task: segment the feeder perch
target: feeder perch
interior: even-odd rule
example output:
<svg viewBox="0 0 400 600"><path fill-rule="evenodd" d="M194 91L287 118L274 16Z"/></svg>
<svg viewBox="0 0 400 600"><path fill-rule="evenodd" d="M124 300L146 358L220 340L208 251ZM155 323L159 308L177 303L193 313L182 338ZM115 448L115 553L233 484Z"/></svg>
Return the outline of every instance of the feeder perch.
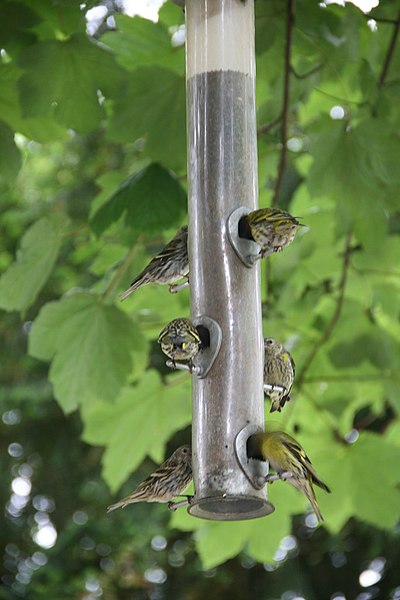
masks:
<svg viewBox="0 0 400 600"><path fill-rule="evenodd" d="M281 393L285 392L286 388L283 386L271 384L264 384L264 391L267 395L271 392L277 391L277 392Z"/></svg>
<svg viewBox="0 0 400 600"><path fill-rule="evenodd" d="M206 334L207 339L202 350L199 353L193 360L194 366L196 370L195 373L198 377L203 378L207 375L215 361L216 358L221 347L222 339L222 330L218 323L210 317L204 315L193 319L193 323L197 329L202 340L204 342L203 338Z"/></svg>
<svg viewBox="0 0 400 600"><path fill-rule="evenodd" d="M237 459L246 476L255 489L260 490L265 486L268 479L269 467L269 462L248 458L247 453L247 441L250 436L264 430L258 426L250 424L243 428L237 435L235 441L235 450ZM274 510L272 503L270 513Z"/></svg>
<svg viewBox="0 0 400 600"><path fill-rule="evenodd" d="M192 365L170 360L166 361L166 366L176 370L185 370L201 378L205 377L211 368L221 347L222 339L222 335L221 328L215 320L206 316L202 316L192 320L197 329L202 340L203 347L197 355L192 361Z"/></svg>

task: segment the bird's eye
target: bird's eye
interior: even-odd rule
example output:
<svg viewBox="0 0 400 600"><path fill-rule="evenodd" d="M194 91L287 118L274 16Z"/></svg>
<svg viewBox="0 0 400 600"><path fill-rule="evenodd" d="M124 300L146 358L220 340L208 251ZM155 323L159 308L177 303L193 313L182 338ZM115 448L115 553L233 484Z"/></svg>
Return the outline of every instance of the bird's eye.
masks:
<svg viewBox="0 0 400 600"><path fill-rule="evenodd" d="M187 344L185 343L187 342L182 342L181 347L183 351L185 349Z"/></svg>
<svg viewBox="0 0 400 600"><path fill-rule="evenodd" d="M269 339L268 341L267 339L267 344L270 345L273 343L273 340Z"/></svg>

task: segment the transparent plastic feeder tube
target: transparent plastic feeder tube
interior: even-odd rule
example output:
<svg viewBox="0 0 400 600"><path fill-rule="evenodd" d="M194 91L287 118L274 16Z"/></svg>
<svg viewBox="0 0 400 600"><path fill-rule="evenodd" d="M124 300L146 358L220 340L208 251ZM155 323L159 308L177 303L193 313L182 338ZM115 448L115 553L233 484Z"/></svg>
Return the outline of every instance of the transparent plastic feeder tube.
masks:
<svg viewBox="0 0 400 600"><path fill-rule="evenodd" d="M257 164L255 98L254 11L253 0L186 0L186 45L189 203L189 237L191 316L194 320L204 315L217 321L222 331L222 343L217 358L205 378L193 377L193 460L195 496L189 511L194 516L218 520L238 520L258 517L272 512L273 507L266 499L266 492L253 487L238 463L235 452L235 438L248 423L264 427L263 373L263 350L260 287L260 267L248 268L239 259L228 240L227 219L236 208L244 206L251 210L257 208Z"/></svg>

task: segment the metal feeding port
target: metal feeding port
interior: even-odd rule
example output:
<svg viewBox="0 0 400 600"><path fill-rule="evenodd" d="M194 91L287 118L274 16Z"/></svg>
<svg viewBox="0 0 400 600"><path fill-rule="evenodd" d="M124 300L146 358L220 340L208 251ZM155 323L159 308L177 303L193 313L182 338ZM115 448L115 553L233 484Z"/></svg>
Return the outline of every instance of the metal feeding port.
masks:
<svg viewBox="0 0 400 600"><path fill-rule="evenodd" d="M218 323L210 317L204 315L193 319L193 324L197 330L202 343L200 351L193 359L191 364L182 363L170 360L166 361L166 365L171 368L177 370L185 370L200 378L205 378L212 366L216 358L221 347L222 339L222 330Z"/></svg>
<svg viewBox="0 0 400 600"><path fill-rule="evenodd" d="M268 475L268 463L263 461L248 459L246 448L248 438L255 433L262 431L261 427L251 424L244 427L236 436L234 452L241 469L253 487L261 496L256 497L248 494L241 494L232 495L221 491L220 495L191 499L188 510L189 514L201 518L212 520L244 520L262 517L274 512L275 508L267 499L267 492L266 479ZM221 490L223 487L224 475L221 471ZM214 476L213 485L218 484L218 476ZM236 484L240 486L240 476Z"/></svg>
<svg viewBox="0 0 400 600"><path fill-rule="evenodd" d="M246 476L255 489L262 489L266 484L269 471L269 462L248 458L247 453L247 441L251 435L263 431L262 428L256 425L250 424L243 428L237 435L235 441L235 451L239 463Z"/></svg>
<svg viewBox="0 0 400 600"><path fill-rule="evenodd" d="M240 206L231 213L228 219L227 226L228 237L235 252L246 267L251 268L256 264L261 249L260 245L253 241L240 236L240 222L243 217L252 212L250 208L244 206Z"/></svg>
<svg viewBox="0 0 400 600"><path fill-rule="evenodd" d="M202 349L193 361L195 369L195 374L200 378L205 378L215 361L221 347L222 341L222 330L218 323L210 317L204 315L193 319L193 323L197 330L202 341Z"/></svg>

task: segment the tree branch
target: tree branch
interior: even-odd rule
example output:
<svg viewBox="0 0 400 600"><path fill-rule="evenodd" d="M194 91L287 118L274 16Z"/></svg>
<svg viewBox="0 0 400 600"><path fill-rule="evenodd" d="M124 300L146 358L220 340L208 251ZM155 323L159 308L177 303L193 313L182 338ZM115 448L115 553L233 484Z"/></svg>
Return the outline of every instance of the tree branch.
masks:
<svg viewBox="0 0 400 600"><path fill-rule="evenodd" d="M379 79L378 83L379 87L384 85L393 56L396 45L399 32L400 28L400 10L397 19L394 23L394 27L391 38L385 58L381 73Z"/></svg>
<svg viewBox="0 0 400 600"><path fill-rule="evenodd" d="M351 231L347 234L346 239L341 276L338 287L338 295L336 303L336 307L331 319L320 338L316 343L309 353L297 378L297 383L296 387L298 391L300 391L304 382L306 373L307 373L320 348L329 340L340 317L343 305L348 272L350 262L352 233Z"/></svg>
<svg viewBox="0 0 400 600"><path fill-rule="evenodd" d="M300 80L305 79L309 77L319 71L323 68L323 64L319 64L314 67L308 71L302 74L297 73L293 66L290 66L290 69L293 74L296 78Z"/></svg>
<svg viewBox="0 0 400 600"><path fill-rule="evenodd" d="M307 377L303 378L303 383L310 383L333 382L354 382L377 381L381 381L391 379L400 380L400 376L397 376L394 372L390 372L385 374L360 374L359 376L353 375L320 375L316 377Z"/></svg>
<svg viewBox="0 0 400 600"><path fill-rule="evenodd" d="M271 204L274 207L277 203L282 181L286 165L287 151L287 134L288 118L290 95L290 75L291 69L290 65L291 59L292 35L294 20L294 12L295 0L287 0L286 42L285 47L284 72L283 98L281 132L281 150L277 176L274 193Z"/></svg>
<svg viewBox="0 0 400 600"><path fill-rule="evenodd" d="M128 252L125 257L116 270L114 275L104 291L101 296L102 301L105 302L114 291L117 286L124 275L126 270L135 254L137 252L141 242L141 238L139 237L136 243L131 248Z"/></svg>
<svg viewBox="0 0 400 600"><path fill-rule="evenodd" d="M363 16L369 20L372 20L379 23L380 21L381 23L396 24L397 22L397 20L388 18L375 16L371 16L371 15L367 13Z"/></svg>
<svg viewBox="0 0 400 600"><path fill-rule="evenodd" d="M335 95L325 91L315 86L313 90L318 92L325 96L334 100L342 103L343 104L352 104L356 106L360 106L366 105L364 101L360 102L360 101L349 100Z"/></svg>
<svg viewBox="0 0 400 600"><path fill-rule="evenodd" d="M282 114L280 114L277 118L266 124L259 126L257 130L257 135L263 134L267 133L276 126L282 121Z"/></svg>

